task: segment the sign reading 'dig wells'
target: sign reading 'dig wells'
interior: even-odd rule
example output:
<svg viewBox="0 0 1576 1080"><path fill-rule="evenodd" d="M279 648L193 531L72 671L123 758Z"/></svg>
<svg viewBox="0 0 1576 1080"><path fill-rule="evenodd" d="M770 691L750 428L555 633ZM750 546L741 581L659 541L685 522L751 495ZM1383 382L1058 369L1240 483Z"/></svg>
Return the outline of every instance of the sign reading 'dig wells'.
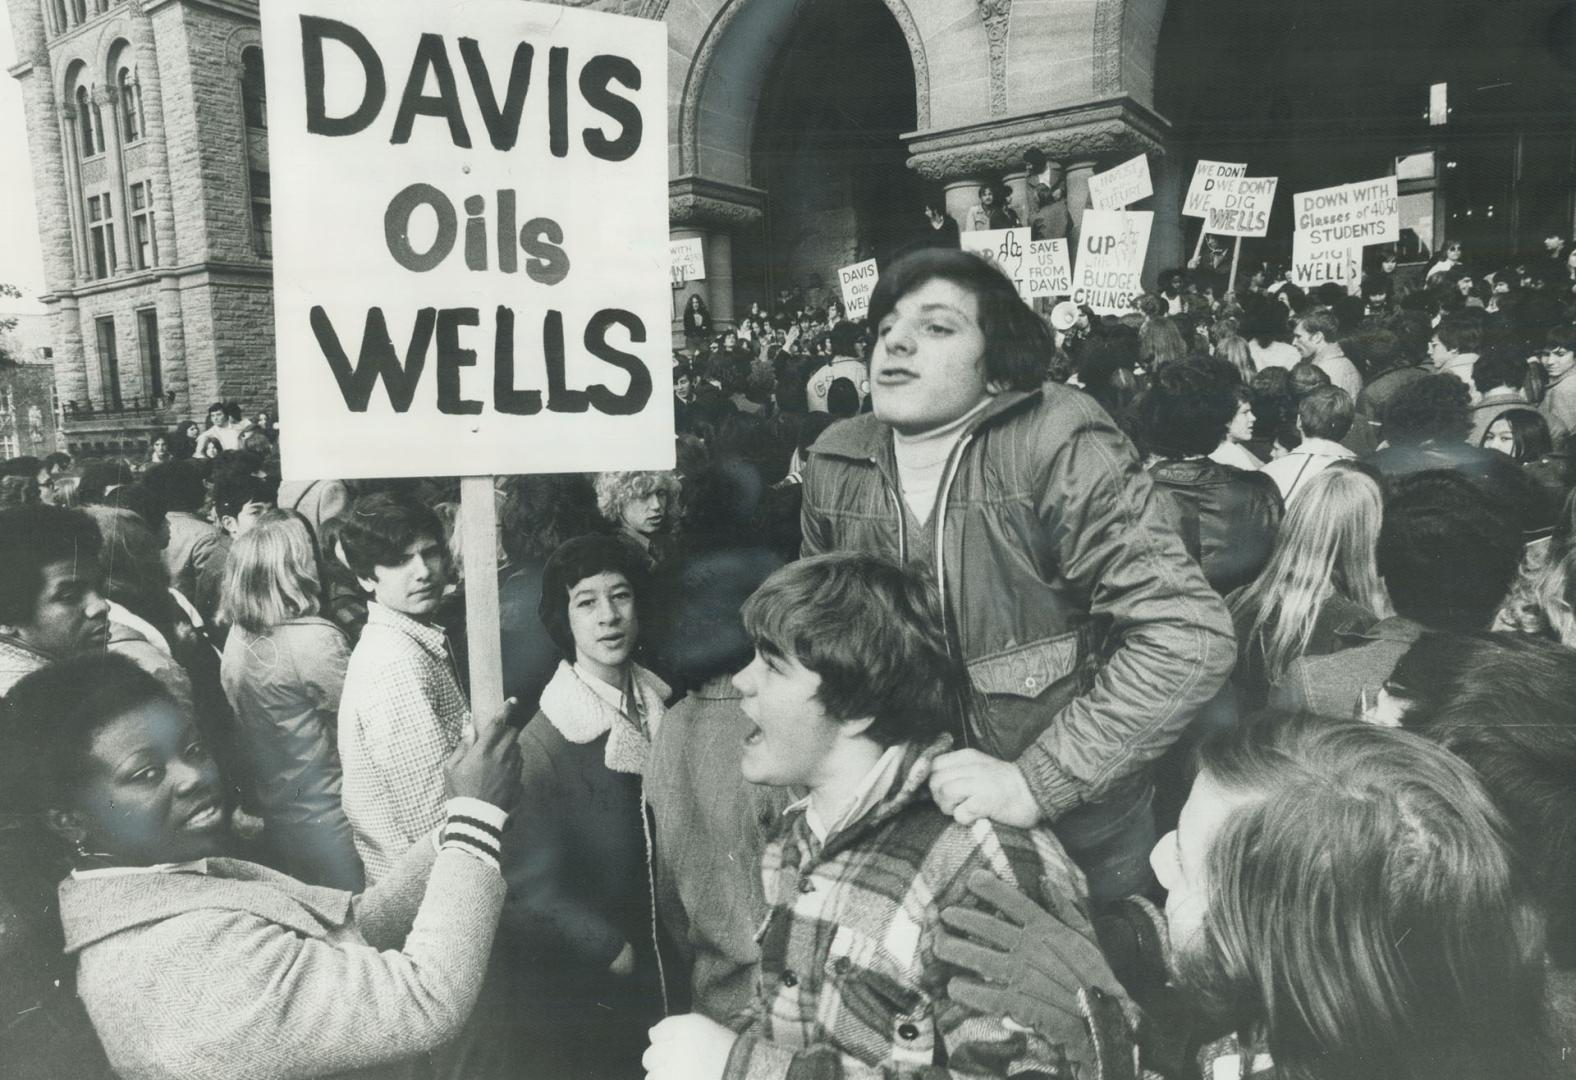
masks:
<svg viewBox="0 0 1576 1080"><path fill-rule="evenodd" d="M511 0L435 5L419 0L270 0L261 7L271 128L276 320L284 476L302 479L666 468L673 465L666 184L666 33L662 23Z"/></svg>

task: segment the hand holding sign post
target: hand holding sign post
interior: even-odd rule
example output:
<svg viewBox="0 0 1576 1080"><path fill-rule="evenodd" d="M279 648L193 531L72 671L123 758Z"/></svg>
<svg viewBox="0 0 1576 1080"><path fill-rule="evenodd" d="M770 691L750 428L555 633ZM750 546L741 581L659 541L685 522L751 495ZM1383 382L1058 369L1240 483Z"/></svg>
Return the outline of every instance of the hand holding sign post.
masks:
<svg viewBox="0 0 1576 1080"><path fill-rule="evenodd" d="M664 468L673 464L667 285L666 33L659 22L515 0L478 0L436 7L421 0L269 0L259 7L268 66L278 379L281 414L292 426L280 449L285 479L461 475L464 483L467 579L495 581L490 474ZM499 704L496 602L488 626L485 601L467 605L474 659L492 660L472 669L473 709L484 716Z"/></svg>
<svg viewBox="0 0 1576 1080"><path fill-rule="evenodd" d="M1246 176L1247 164L1225 163L1200 159L1197 163L1182 211L1183 216L1207 218L1210 207L1216 203L1219 178ZM1200 232L1192 259L1195 263L1199 259L1208 230L1207 224Z"/></svg>

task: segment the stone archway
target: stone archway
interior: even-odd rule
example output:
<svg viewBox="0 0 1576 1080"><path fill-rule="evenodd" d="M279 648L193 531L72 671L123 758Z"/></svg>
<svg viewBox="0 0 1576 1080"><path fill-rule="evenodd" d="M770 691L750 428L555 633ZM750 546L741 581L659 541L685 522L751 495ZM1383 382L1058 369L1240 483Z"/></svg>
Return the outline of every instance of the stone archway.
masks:
<svg viewBox="0 0 1576 1080"><path fill-rule="evenodd" d="M910 169L925 179L947 186L955 217L982 174L995 174L1023 187L1022 154L1033 147L1067 167L1071 191L1090 174L1135 153L1148 152L1157 163L1165 157L1169 124L1153 111L1156 58L1166 0L882 0L906 41L913 68L916 129L904 135ZM766 200L752 169L751 152L766 73L810 0L646 0L641 13L667 22L672 58L669 74L670 221L674 236L702 236L707 241L709 285L690 290L705 294L724 324L732 314L732 237L760 225ZM1181 198L1174 164L1157 168L1156 222L1150 271L1180 257L1180 225L1170 204Z"/></svg>

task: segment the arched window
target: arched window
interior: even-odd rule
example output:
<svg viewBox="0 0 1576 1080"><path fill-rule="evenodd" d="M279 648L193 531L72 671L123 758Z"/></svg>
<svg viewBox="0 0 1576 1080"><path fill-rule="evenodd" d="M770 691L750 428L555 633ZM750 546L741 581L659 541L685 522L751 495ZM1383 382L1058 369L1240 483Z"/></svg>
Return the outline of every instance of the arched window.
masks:
<svg viewBox="0 0 1576 1080"><path fill-rule="evenodd" d="M266 129L268 125L265 89L263 52L260 47L253 46L245 49L242 54L242 93L246 127Z"/></svg>
<svg viewBox="0 0 1576 1080"><path fill-rule="evenodd" d="M83 157L91 157L103 151L102 133L98 129L96 108L93 103L89 89L84 86L79 86L75 96L78 128L80 134Z"/></svg>
<svg viewBox="0 0 1576 1080"><path fill-rule="evenodd" d="M133 142L143 137L144 126L140 87L131 68L122 66L117 73L117 80L125 141Z"/></svg>

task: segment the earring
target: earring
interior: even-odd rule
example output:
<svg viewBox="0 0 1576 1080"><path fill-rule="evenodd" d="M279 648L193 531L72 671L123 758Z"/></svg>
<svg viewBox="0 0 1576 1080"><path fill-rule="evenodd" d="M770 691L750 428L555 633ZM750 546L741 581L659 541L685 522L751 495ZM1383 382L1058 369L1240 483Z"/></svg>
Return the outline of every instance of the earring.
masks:
<svg viewBox="0 0 1576 1080"><path fill-rule="evenodd" d="M88 850L84 838L74 841L74 853L78 861L110 858L109 853Z"/></svg>

